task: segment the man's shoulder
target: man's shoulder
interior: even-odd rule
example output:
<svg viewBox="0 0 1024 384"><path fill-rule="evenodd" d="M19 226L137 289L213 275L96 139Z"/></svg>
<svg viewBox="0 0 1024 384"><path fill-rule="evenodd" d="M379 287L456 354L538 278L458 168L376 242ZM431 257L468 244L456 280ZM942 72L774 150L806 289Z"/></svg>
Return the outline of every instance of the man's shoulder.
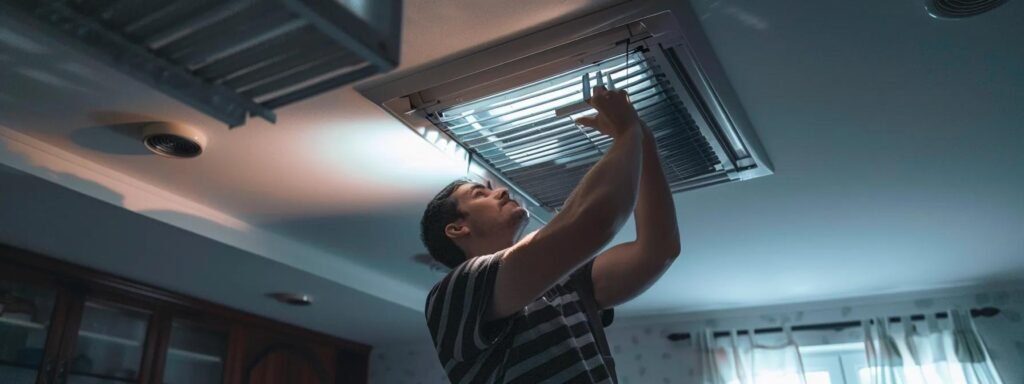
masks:
<svg viewBox="0 0 1024 384"><path fill-rule="evenodd" d="M428 304L438 293L442 288L446 286L448 282L452 279L454 274L456 273L456 269L452 269L447 272L433 285L428 294L427 297Z"/></svg>
<svg viewBox="0 0 1024 384"><path fill-rule="evenodd" d="M443 287L447 287L448 283L456 278L467 277L476 272L484 270L489 266L496 262L500 262L499 258L503 255L506 250L504 250L491 254L476 256L461 263L454 268L446 272L433 286L428 294L428 301L440 291Z"/></svg>

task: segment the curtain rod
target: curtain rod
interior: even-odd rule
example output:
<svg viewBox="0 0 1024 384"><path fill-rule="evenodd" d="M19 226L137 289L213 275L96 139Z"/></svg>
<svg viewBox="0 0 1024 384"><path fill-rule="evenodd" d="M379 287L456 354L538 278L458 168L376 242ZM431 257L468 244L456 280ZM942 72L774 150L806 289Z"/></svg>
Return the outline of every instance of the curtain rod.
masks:
<svg viewBox="0 0 1024 384"><path fill-rule="evenodd" d="M839 322L815 324L792 326L791 331L823 330L833 330L837 331L848 328L861 326L862 321L855 321ZM970 312L972 317L992 317L1000 314L1000 309L993 307L983 307L985 308L971 309ZM671 341L678 341L690 339L691 335L688 333L672 333L666 337ZM776 333L784 331L782 327L773 327L769 328L760 328L753 331L756 334L771 333ZM731 335L730 331L718 331L713 334L714 337L722 337ZM926 315L920 314L910 316L910 320L915 321L924 320ZM940 312L933 315L938 319L948 318L948 312ZM888 321L897 323L901 321L901 317L889 317ZM736 334L746 334L748 330L738 330Z"/></svg>

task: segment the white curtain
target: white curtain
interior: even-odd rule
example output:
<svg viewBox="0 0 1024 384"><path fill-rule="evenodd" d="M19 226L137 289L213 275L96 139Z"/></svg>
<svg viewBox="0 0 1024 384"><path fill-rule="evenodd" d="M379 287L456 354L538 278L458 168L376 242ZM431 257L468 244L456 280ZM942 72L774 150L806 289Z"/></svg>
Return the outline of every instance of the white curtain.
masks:
<svg viewBox="0 0 1024 384"><path fill-rule="evenodd" d="M960 311L949 311L948 320L940 321L930 314L924 322L917 324L904 317L898 325L890 325L886 319L881 318L863 322L868 369L861 371L860 381L865 384L1002 384L970 315Z"/></svg>
<svg viewBox="0 0 1024 384"><path fill-rule="evenodd" d="M755 342L752 331L748 331L747 335L739 337L734 329L729 337L715 338L709 329L698 335L697 342L701 360L701 375L703 384L805 384L803 366L797 344L794 340L789 328L785 327L784 333L785 341L777 345L762 345Z"/></svg>

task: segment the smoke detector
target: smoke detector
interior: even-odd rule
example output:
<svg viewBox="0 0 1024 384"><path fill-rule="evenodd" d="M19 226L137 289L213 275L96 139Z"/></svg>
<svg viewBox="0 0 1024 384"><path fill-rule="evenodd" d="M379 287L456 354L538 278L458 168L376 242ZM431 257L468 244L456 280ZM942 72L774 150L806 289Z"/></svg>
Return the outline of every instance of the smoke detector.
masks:
<svg viewBox="0 0 1024 384"><path fill-rule="evenodd" d="M1003 4L1007 0L926 0L926 7L930 15L936 18L949 19L953 19L964 18L978 15L989 11Z"/></svg>
<svg viewBox="0 0 1024 384"><path fill-rule="evenodd" d="M145 125L142 129L142 140L147 149L161 156L173 158L193 158L201 155L207 143L205 135L197 129L186 125L166 122L155 122Z"/></svg>

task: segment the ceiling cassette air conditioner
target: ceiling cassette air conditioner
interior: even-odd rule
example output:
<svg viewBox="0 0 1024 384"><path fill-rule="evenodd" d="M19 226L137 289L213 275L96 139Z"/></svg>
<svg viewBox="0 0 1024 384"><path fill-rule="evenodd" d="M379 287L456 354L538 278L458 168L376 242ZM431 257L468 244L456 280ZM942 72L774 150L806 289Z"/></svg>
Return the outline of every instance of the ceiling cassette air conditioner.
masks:
<svg viewBox="0 0 1024 384"><path fill-rule="evenodd" d="M483 170L484 176L507 186L530 203L533 214L543 221L559 209L585 174L611 145L612 139L592 129L576 126L574 118L596 112L583 102L586 91L601 84L627 90L637 111L655 135L666 178L673 193L772 174L771 165L699 29L681 27L695 20L688 9L644 9L627 3L445 63L429 70L363 89L364 95L384 107L420 135Z"/></svg>

